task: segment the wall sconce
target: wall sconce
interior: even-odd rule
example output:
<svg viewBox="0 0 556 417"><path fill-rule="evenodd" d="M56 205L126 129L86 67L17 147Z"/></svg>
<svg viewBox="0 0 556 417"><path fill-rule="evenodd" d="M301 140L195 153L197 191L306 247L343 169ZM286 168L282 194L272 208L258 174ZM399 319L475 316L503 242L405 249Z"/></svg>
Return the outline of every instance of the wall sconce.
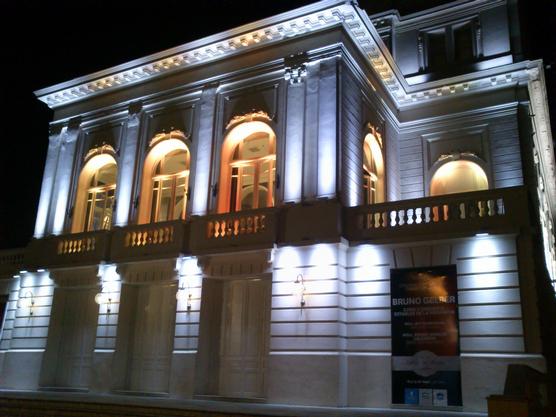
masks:
<svg viewBox="0 0 556 417"><path fill-rule="evenodd" d="M176 298L178 301L182 301L182 303L185 299L187 303L187 309L188 313L191 310L192 306L192 294L188 286L186 287L183 283L178 289L177 293L176 294Z"/></svg>
<svg viewBox="0 0 556 417"><path fill-rule="evenodd" d="M112 299L110 295L106 293L103 293L104 290L101 286L101 290L100 292L96 294L94 299L95 301L99 306L103 304L107 304L107 314L111 314L111 307Z"/></svg>
<svg viewBox="0 0 556 417"><path fill-rule="evenodd" d="M24 297L20 299L20 307L27 308L29 308L29 317L33 316L33 311L35 303L35 300L34 295L32 291L27 291Z"/></svg>
<svg viewBox="0 0 556 417"><path fill-rule="evenodd" d="M302 274L298 274L294 283L293 284L293 294L298 296L299 298L300 307L302 308L305 306L306 302L304 296L305 298L305 291L306 289L304 283L304 279Z"/></svg>

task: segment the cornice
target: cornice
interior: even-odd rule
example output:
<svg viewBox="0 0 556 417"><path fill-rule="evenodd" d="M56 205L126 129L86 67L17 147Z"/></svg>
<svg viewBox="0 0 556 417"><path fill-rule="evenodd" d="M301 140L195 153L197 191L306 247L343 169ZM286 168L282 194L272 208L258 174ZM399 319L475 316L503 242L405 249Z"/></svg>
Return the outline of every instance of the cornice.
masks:
<svg viewBox="0 0 556 417"><path fill-rule="evenodd" d="M474 72L463 76L410 86L396 64L365 11L358 8L354 3L349 1L326 0L193 42L115 67L35 92L39 99L52 108L63 106L88 98L150 80L175 72L245 53L254 49L275 44L285 39L289 39L336 26L342 26L371 67L398 108L429 101L480 90L505 87L527 77L525 63L505 65L488 71ZM472 3L484 3L478 0Z"/></svg>

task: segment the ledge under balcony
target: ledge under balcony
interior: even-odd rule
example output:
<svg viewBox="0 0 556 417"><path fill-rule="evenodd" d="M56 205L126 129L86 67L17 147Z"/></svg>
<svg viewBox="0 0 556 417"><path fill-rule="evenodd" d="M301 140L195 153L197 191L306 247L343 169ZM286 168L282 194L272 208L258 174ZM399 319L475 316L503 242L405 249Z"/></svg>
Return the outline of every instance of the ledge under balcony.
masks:
<svg viewBox="0 0 556 417"><path fill-rule="evenodd" d="M39 239L32 240L28 247L25 262L26 265L42 268L63 267L83 265L97 264L108 259L110 244L110 231L103 230L99 231L95 231L54 236L54 235Z"/></svg>
<svg viewBox="0 0 556 417"><path fill-rule="evenodd" d="M4 250L0 251L0 277L6 277L11 276L18 273L24 266L24 260L26 253L25 248L19 248L15 249Z"/></svg>
<svg viewBox="0 0 556 417"><path fill-rule="evenodd" d="M190 247L192 254L201 254L228 251L236 249L252 249L271 248L277 240L277 226L278 212L276 208L261 208L263 209L246 210L239 212L219 214L213 214L191 218L191 226Z"/></svg>
<svg viewBox="0 0 556 417"><path fill-rule="evenodd" d="M383 243L469 236L484 233L518 233L523 226L529 225L528 199L525 187L506 188L397 201L346 208L344 212L344 236L352 243L370 242L375 243Z"/></svg>
<svg viewBox="0 0 556 417"><path fill-rule="evenodd" d="M190 223L182 220L153 223L114 228L112 232L112 241L110 255L111 261L118 262L122 262L177 257L181 254L189 253L188 244L188 240Z"/></svg>

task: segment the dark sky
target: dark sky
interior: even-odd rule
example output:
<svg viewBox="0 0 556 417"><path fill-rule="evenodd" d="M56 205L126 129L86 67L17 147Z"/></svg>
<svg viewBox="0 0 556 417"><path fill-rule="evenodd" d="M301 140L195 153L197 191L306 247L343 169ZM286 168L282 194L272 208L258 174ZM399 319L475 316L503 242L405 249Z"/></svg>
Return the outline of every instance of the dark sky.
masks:
<svg viewBox="0 0 556 417"><path fill-rule="evenodd" d="M0 249L25 246L32 236L48 139L48 124L52 116L51 111L34 97L33 91L209 35L301 6L312 2L297 0L218 0L160 0L144 4L140 2L93 0L67 1L14 0L0 4L0 69L1 73L0 84L0 171L4 180L0 199ZM556 2L547 0L522 0L521 11L522 28L529 58L543 57L547 63L556 62ZM372 14L383 10L398 9L403 15L448 2L439 0L362 0L358 4ZM547 72L552 93L556 72L553 65Z"/></svg>

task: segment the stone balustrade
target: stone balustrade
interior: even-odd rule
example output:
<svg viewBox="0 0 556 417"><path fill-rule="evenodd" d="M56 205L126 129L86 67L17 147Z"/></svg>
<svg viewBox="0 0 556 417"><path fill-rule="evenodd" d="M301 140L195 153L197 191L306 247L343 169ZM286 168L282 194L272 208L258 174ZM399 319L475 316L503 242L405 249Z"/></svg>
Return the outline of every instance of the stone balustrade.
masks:
<svg viewBox="0 0 556 417"><path fill-rule="evenodd" d="M111 259L119 261L128 260L136 260L148 258L153 258L179 256L179 254L187 252L187 244L189 235L188 230L188 223L181 220L129 226L123 228L115 228L112 236L111 255Z"/></svg>
<svg viewBox="0 0 556 417"><path fill-rule="evenodd" d="M256 248L265 247L270 247L277 241L277 208L264 208L233 213L217 214L193 218L192 225L191 248L193 252L202 253L230 249L234 247Z"/></svg>
<svg viewBox="0 0 556 417"><path fill-rule="evenodd" d="M351 242L371 241L376 242L389 242L474 235L480 233L508 233L515 232L529 221L527 197L524 186L447 195L345 208L336 200L318 201L306 204L290 204L279 207L193 217L186 222L180 220L176 221L118 227L110 231L100 231L54 236L32 241L26 251L23 260L23 250L0 252L0 271L25 269L34 265L39 268L95 263L102 261L115 262L176 257L182 254L195 255L226 251L269 248L276 244L304 244L312 242L338 241L343 236Z"/></svg>
<svg viewBox="0 0 556 417"><path fill-rule="evenodd" d="M414 239L419 235L426 237L430 235L441 236L443 231L454 236L458 234L483 233L514 229L520 225L527 217L527 197L522 186L504 189L489 190L391 202L347 208L344 217L344 233L348 240L383 240L396 239L405 236L410 239Z"/></svg>
<svg viewBox="0 0 556 417"><path fill-rule="evenodd" d="M27 253L28 257L26 263L40 268L58 266L84 265L96 263L107 260L109 253L110 237L111 231L102 230L96 231L62 235L58 236L50 236L42 239L32 240L27 249Z"/></svg>

